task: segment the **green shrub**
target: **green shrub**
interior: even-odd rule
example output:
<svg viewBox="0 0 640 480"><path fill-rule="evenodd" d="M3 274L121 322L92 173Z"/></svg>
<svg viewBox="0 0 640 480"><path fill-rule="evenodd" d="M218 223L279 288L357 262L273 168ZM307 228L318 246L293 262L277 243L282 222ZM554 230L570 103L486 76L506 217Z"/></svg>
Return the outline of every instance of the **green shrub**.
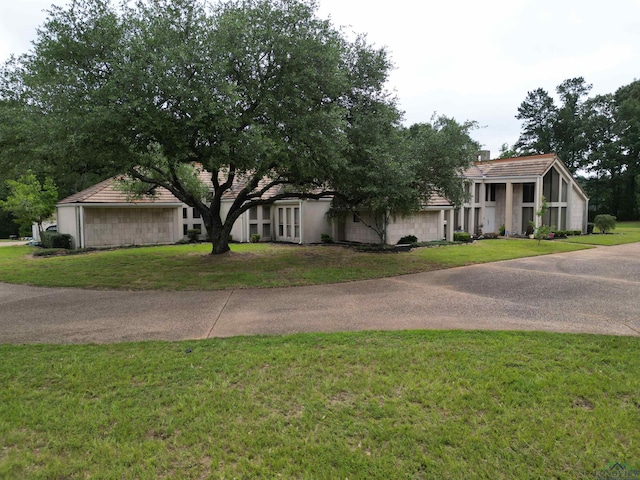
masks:
<svg viewBox="0 0 640 480"><path fill-rule="evenodd" d="M323 233L322 235L321 233L321 242L324 243L333 243L333 239L331 235Z"/></svg>
<svg viewBox="0 0 640 480"><path fill-rule="evenodd" d="M417 237L414 235L407 235L400 238L400 240L396 243L399 244L412 244L417 243Z"/></svg>
<svg viewBox="0 0 640 480"><path fill-rule="evenodd" d="M499 235L504 237L506 230L505 224L501 224L499 227Z"/></svg>
<svg viewBox="0 0 640 480"><path fill-rule="evenodd" d="M48 232L46 231L41 233L41 242L42 246L46 249L72 249L72 237L68 234L64 234L56 232Z"/></svg>
<svg viewBox="0 0 640 480"><path fill-rule="evenodd" d="M468 242L471 240L471 236L469 233L463 232L455 232L454 235L454 241L459 242Z"/></svg>
<svg viewBox="0 0 640 480"><path fill-rule="evenodd" d="M187 231L187 236L189 240L189 242L194 243L198 242L201 231L200 229L190 229L188 230Z"/></svg>
<svg viewBox="0 0 640 480"><path fill-rule="evenodd" d="M614 216L606 214L600 214L595 217L594 222L595 226L603 233L606 233L611 230L614 230L616 226L616 222L617 218Z"/></svg>
<svg viewBox="0 0 640 480"><path fill-rule="evenodd" d="M572 235L577 236L577 235L581 235L582 233L582 231L580 230L573 230L572 233Z"/></svg>
<svg viewBox="0 0 640 480"><path fill-rule="evenodd" d="M253 243L258 243L260 240L261 236L258 234L252 234L250 237L250 242Z"/></svg>

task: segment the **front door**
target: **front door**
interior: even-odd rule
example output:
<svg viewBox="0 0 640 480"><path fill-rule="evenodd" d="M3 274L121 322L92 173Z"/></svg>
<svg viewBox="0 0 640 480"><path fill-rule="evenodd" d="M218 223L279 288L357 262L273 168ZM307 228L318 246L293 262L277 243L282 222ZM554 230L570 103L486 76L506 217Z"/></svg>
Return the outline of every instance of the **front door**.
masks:
<svg viewBox="0 0 640 480"><path fill-rule="evenodd" d="M278 214L277 218L278 224L277 240L279 241L299 243L300 239L300 211L299 207L286 207L278 207Z"/></svg>
<svg viewBox="0 0 640 480"><path fill-rule="evenodd" d="M484 211L483 224L482 229L483 233L489 233L496 232L495 217L495 207L485 207Z"/></svg>

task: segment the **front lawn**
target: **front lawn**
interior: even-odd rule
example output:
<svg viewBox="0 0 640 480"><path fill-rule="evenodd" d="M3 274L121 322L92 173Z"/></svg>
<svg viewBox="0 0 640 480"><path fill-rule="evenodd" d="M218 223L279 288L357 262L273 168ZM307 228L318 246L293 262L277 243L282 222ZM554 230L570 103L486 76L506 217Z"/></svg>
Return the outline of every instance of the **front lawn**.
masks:
<svg viewBox="0 0 640 480"><path fill-rule="evenodd" d="M559 241L583 244L610 246L626 244L631 243L640 242L640 222L620 222L612 232L605 234L598 233L596 228L596 233L589 235L576 236L558 240Z"/></svg>
<svg viewBox="0 0 640 480"><path fill-rule="evenodd" d="M384 277L529 256L571 251L590 247L557 242L537 242L528 240L486 240L472 244L418 249L405 253L366 253L340 246L309 246L262 244L232 244L232 252L219 256L209 256L211 246L207 244L133 248L57 257L33 257L34 247L0 247L0 281L38 286L141 290L149 289L186 290L212 290L236 288L298 286L341 282Z"/></svg>
<svg viewBox="0 0 640 480"><path fill-rule="evenodd" d="M640 468L640 342L639 338L514 332L441 332L427 331L233 338L185 342L71 346L0 346L0 478L149 478L287 478L548 479L590 479L610 462L625 462L631 467Z"/></svg>

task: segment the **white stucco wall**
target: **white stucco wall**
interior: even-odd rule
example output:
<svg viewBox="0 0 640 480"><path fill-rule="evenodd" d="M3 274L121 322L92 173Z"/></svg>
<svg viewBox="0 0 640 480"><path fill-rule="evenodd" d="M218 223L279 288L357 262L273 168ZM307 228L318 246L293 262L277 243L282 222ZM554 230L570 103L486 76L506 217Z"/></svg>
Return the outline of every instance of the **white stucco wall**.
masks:
<svg viewBox="0 0 640 480"><path fill-rule="evenodd" d="M326 214L331 205L330 200L307 200L302 202L302 212L301 216L302 228L302 243L317 243L321 242L321 234L327 234L332 235L332 227L326 218Z"/></svg>
<svg viewBox="0 0 640 480"><path fill-rule="evenodd" d="M72 248L78 248L80 244L79 245L78 217L77 219L78 211L78 207L70 205L71 206L61 206L57 207L57 229L59 233L68 234L72 236Z"/></svg>
<svg viewBox="0 0 640 480"><path fill-rule="evenodd" d="M572 230L583 230L583 226L585 222L586 208L587 203L583 198L577 187L573 185L573 190L570 195L569 218L567 224L567 229Z"/></svg>

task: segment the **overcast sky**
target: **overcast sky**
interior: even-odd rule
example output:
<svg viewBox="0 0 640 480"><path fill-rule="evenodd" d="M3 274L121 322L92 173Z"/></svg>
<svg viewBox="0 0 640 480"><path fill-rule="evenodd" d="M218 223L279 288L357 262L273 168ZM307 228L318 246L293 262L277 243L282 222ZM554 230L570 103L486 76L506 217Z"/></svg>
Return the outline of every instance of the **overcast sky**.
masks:
<svg viewBox="0 0 640 480"><path fill-rule="evenodd" d="M528 91L541 87L553 94L557 85L567 78L582 76L593 85L592 94L610 93L640 77L640 0L451 0L445 1L411 0L319 0L321 17L330 16L336 26L345 26L348 32L366 33L370 42L389 51L395 65L388 87L396 93L408 124L429 121L434 112L454 117L459 121L476 120L483 127L473 134L495 156L503 143L513 144L519 135L520 123L514 118ZM28 50L37 28L46 18L44 11L52 4L65 5L66 0L0 0L0 61Z"/></svg>

